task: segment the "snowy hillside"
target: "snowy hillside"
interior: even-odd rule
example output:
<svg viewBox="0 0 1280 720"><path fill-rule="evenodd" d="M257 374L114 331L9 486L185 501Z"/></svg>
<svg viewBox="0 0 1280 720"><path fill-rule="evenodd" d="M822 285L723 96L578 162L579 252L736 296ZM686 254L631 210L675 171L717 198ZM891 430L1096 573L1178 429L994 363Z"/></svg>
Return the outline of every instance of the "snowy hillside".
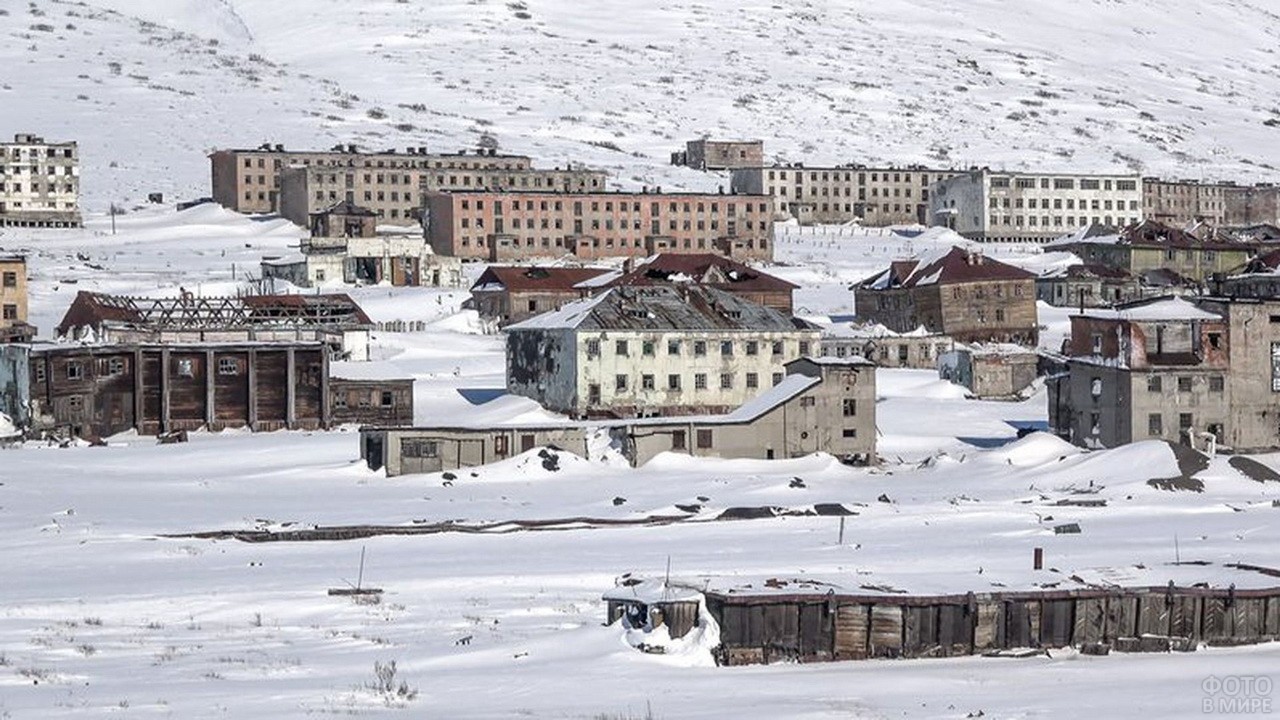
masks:
<svg viewBox="0 0 1280 720"><path fill-rule="evenodd" d="M152 190L188 196L207 193L207 150L219 146L282 142L293 147L322 147L353 140L373 149L424 144L441 151L471 146L482 133L492 133L505 149L532 154L547 166L576 160L616 170L622 183L712 187L725 180L667 166L668 153L697 135L762 137L774 159L820 162L909 162L1143 172L1247 181L1280 179L1280 64L1275 49L1280 17L1267 1L1216 0L1176 6L1149 0L1095 0L1069 4L887 0L878 3L572 2L565 0L384 0L350 3L331 0L90 0L86 2L0 2L0 118L3 132L29 131L81 140L87 209L102 209L111 200L136 201Z"/></svg>

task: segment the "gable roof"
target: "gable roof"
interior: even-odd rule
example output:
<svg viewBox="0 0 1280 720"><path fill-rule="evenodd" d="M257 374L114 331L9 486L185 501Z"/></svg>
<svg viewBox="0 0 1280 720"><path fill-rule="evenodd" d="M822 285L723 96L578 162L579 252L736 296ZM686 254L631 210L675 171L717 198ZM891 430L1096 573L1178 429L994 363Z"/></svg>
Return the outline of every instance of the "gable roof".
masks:
<svg viewBox="0 0 1280 720"><path fill-rule="evenodd" d="M631 286L652 286L683 282L694 283L731 291L787 292L797 289L797 285L752 268L742 263L722 255L711 253L662 253L651 258L629 273L621 274L604 284L608 287Z"/></svg>
<svg viewBox="0 0 1280 720"><path fill-rule="evenodd" d="M585 267L510 266L491 265L483 272L470 289L474 292L478 290L505 290L511 292L539 290L551 292L558 291L570 292L580 282L608 273L608 269Z"/></svg>
<svg viewBox="0 0 1280 720"><path fill-rule="evenodd" d="M148 298L112 295L79 291L56 329L59 335L68 335L77 327L100 327L104 325L131 325L141 328L164 329L223 329L270 326L343 327L371 326L372 322L359 305L346 294L253 296Z"/></svg>
<svg viewBox="0 0 1280 720"><path fill-rule="evenodd" d="M678 287L661 286L611 288L594 297L569 303L557 310L533 317L507 327L507 331L559 328L586 330L706 330L785 331L817 329L813 324L749 301L738 295L713 288L696 285L682 285Z"/></svg>
<svg viewBox="0 0 1280 720"><path fill-rule="evenodd" d="M1036 278L1035 273L986 257L980 252L956 246L922 255L912 259L892 262L889 268L861 282L858 287L875 290L994 281L1028 280Z"/></svg>

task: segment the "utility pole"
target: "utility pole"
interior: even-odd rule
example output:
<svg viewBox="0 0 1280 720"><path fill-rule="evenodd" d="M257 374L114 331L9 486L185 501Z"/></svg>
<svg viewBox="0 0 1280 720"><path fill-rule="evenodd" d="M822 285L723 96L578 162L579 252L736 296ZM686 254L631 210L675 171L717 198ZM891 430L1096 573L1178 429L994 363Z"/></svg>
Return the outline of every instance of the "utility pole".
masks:
<svg viewBox="0 0 1280 720"><path fill-rule="evenodd" d="M116 235L116 226L115 217L118 213L118 209L113 201L110 205L111 227L112 235Z"/></svg>

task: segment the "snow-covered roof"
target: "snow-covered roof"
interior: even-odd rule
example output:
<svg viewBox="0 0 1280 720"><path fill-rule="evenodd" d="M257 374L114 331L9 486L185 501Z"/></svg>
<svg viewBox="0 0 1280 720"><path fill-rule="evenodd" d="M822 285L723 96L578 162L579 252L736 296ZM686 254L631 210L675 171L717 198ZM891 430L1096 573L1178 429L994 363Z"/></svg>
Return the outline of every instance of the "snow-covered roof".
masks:
<svg viewBox="0 0 1280 720"><path fill-rule="evenodd" d="M508 332L535 329L629 330L731 330L773 332L812 329L811 324L774 309L750 301L737 294L701 285L683 285L676 286L614 287L594 297L571 302L554 311L533 317L507 327Z"/></svg>
<svg viewBox="0 0 1280 720"><path fill-rule="evenodd" d="M897 332L880 323L871 322L860 324L850 322L831 325L822 332L825 337L864 339L899 338L923 338L932 337L944 339L943 335L929 331L922 325L908 332Z"/></svg>
<svg viewBox="0 0 1280 720"><path fill-rule="evenodd" d="M601 598L605 600L638 602L648 605L673 602L698 602L703 595L696 588L675 584L669 584L661 580L653 579L646 579L630 584L622 584L603 593Z"/></svg>
<svg viewBox="0 0 1280 720"><path fill-rule="evenodd" d="M1101 308L1087 309L1082 313L1077 313L1076 316L1099 319L1134 321L1172 321L1223 320L1220 315L1202 309L1179 296L1173 296L1150 302L1140 302L1114 308Z"/></svg>

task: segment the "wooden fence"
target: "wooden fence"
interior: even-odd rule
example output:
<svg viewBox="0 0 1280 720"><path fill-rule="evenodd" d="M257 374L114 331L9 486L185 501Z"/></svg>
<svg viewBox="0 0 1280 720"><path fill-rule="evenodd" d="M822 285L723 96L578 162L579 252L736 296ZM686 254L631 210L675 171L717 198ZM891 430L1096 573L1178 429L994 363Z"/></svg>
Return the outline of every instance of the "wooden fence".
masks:
<svg viewBox="0 0 1280 720"><path fill-rule="evenodd" d="M1202 643L1213 645L1250 644L1280 639L1280 588L1242 590L1168 587L924 596L707 593L707 608L720 624L721 642L716 661L729 665L791 661L803 662L908 657L939 657L980 654L1020 649L1076 647L1088 652L1190 651Z"/></svg>

